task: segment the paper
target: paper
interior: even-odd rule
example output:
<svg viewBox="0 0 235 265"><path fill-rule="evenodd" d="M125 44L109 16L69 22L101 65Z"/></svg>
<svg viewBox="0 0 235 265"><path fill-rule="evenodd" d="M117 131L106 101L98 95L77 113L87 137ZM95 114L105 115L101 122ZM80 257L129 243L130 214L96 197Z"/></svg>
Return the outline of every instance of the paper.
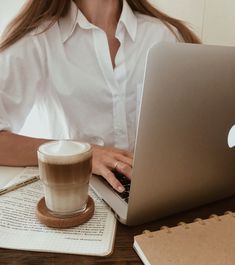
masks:
<svg viewBox="0 0 235 265"><path fill-rule="evenodd" d="M19 189L0 196L0 247L5 248L38 251L65 253L73 254L92 255L102 256L110 254L112 250L114 240L116 224L116 220L114 215L110 209L90 188L89 193L95 202L95 212L93 217L86 223L78 227L66 229L61 229L49 228L42 224L40 224L35 215L36 204L43 195L42 183L38 181ZM28 168L21 174L5 186L9 186L8 185L36 174L38 174L37 169L33 168Z"/></svg>
<svg viewBox="0 0 235 265"><path fill-rule="evenodd" d="M13 179L8 180L8 182L2 187L6 188L14 184L19 183L26 180L30 178L31 177L40 175L39 174L39 172L37 167L28 167L22 170L21 168L20 174L19 172Z"/></svg>
<svg viewBox="0 0 235 265"><path fill-rule="evenodd" d="M21 172L22 172L23 167L22 169L22 167L14 167L0 166L0 188L2 188L10 181L15 177Z"/></svg>

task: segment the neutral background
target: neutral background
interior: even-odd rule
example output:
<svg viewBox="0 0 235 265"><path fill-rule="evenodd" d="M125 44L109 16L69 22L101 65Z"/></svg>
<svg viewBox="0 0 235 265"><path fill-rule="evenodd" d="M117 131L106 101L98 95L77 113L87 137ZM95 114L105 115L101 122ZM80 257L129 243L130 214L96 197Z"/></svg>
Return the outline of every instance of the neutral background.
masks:
<svg viewBox="0 0 235 265"><path fill-rule="evenodd" d="M155 5L159 7L167 13L173 16L183 20L189 22L194 29L200 36L204 43L209 44L213 44L235 46L235 0L151 0Z"/></svg>
<svg viewBox="0 0 235 265"><path fill-rule="evenodd" d="M235 0L150 0L152 3L170 15L176 17L185 21L196 31L205 44L214 44L235 46ZM24 2L26 0L0 0L0 32L9 20L17 11Z"/></svg>

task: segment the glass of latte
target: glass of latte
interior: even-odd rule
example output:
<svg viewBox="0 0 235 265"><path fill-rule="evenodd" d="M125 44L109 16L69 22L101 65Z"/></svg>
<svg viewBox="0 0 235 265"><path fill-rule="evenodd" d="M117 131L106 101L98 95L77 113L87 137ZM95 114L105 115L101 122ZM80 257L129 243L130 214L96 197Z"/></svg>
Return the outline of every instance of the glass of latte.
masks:
<svg viewBox="0 0 235 265"><path fill-rule="evenodd" d="M46 143L40 146L37 153L38 157L39 170L40 178L43 184L46 206L51 214L57 217L61 217L72 216L83 212L86 208L88 197L89 180L92 172L92 151L91 146L87 143L83 143L75 141L65 140L60 141L54 141Z"/></svg>

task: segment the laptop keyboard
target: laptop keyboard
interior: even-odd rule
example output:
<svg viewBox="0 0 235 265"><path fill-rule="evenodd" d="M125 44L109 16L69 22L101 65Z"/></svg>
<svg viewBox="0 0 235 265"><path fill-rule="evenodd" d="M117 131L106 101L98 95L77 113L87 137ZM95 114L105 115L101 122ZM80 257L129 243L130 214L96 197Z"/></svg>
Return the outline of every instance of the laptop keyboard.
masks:
<svg viewBox="0 0 235 265"><path fill-rule="evenodd" d="M120 193L117 191L113 189L117 194L120 197L128 203L129 199L130 183L131 183L129 179L124 175L116 171L112 172L114 173L116 177L124 187L125 189L125 191L121 193Z"/></svg>

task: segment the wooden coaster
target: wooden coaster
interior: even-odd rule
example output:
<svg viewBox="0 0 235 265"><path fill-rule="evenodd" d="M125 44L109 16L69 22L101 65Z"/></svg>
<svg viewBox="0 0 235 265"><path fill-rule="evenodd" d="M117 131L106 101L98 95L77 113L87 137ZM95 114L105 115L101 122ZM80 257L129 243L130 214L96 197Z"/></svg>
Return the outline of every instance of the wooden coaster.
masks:
<svg viewBox="0 0 235 265"><path fill-rule="evenodd" d="M86 209L81 213L77 214L73 216L65 217L60 218L53 215L50 212L46 206L44 196L38 203L36 209L36 215L40 222L43 224L47 225L48 227L61 228L68 228L78 226L86 222L93 216L95 207L93 199L89 196L88 198L87 205Z"/></svg>

